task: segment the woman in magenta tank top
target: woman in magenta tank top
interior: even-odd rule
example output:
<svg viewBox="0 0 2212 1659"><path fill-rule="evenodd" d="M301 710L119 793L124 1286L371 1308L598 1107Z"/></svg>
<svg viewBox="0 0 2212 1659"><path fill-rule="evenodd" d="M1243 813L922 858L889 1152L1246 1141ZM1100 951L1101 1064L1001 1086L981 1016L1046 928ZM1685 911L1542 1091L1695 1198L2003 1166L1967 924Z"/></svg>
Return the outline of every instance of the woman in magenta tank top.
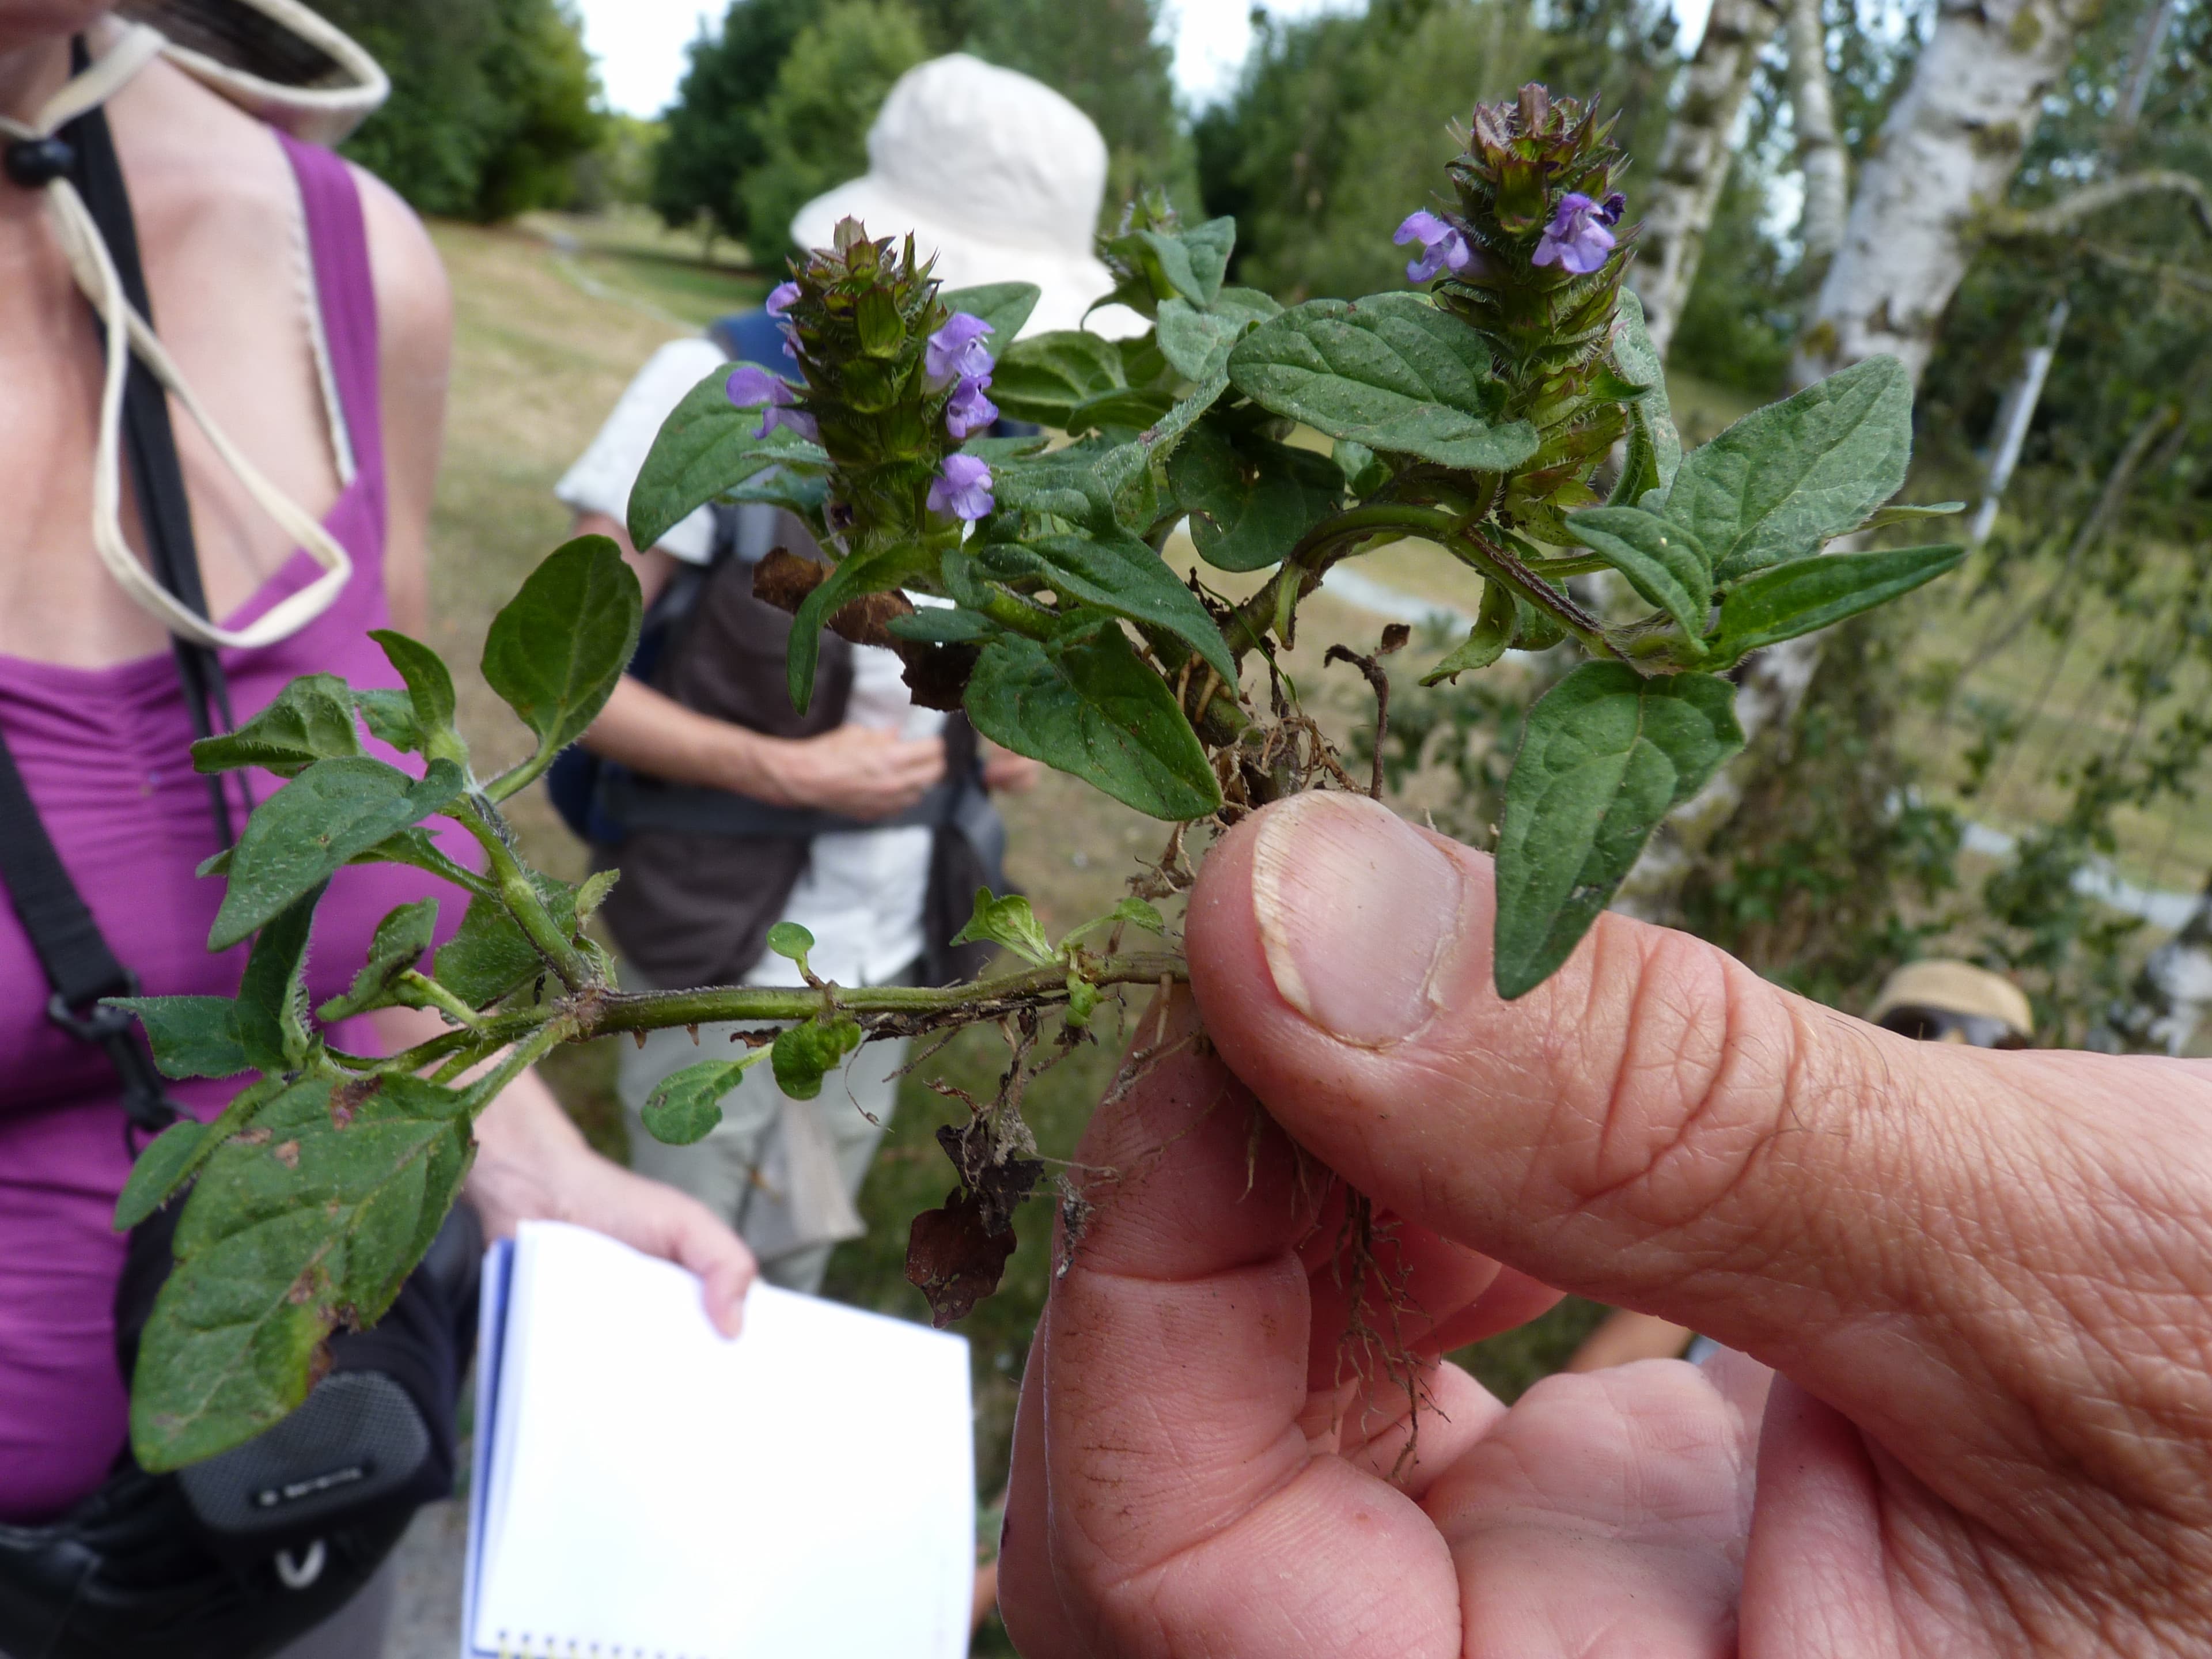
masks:
<svg viewBox="0 0 2212 1659"><path fill-rule="evenodd" d="M328 671L363 687L398 684L366 631L388 623L422 633L424 536L441 423L449 320L442 272L421 228L390 193L323 150L280 137L158 60L106 105L132 199L156 328L216 421L277 487L314 513L350 558L354 574L331 608L279 643L222 653L235 718L247 720L296 675ZM149 994L234 994L245 955L204 948L222 888L193 872L219 845L206 787L189 764L192 728L167 637L100 567L88 529L101 344L34 192L0 180L0 725L43 821L104 934ZM115 1358L111 1307L124 1249L111 1218L130 1164L115 1074L106 1058L46 1020L47 984L14 909L0 905L0 1522L50 1517L99 1485L125 1441L126 1396ZM556 1216L594 1225L701 1273L718 1321L730 1329L751 1264L738 1239L693 1201L595 1158L534 1077L525 1077L483 1115L469 1195L495 1234L525 1216ZM240 629L320 574L246 495L171 399L210 616ZM379 920L394 906L435 892L456 926L462 902L429 877L397 866L341 870L319 913L308 986L318 1001L347 988ZM70 35L87 31L97 53L106 4L90 0L0 0L0 112L24 119L70 77ZM386 1053L423 1035L422 1013L391 1010L357 1022L339 1038L347 1047ZM173 1085L174 1097L203 1118L217 1113L237 1082ZM282 786L257 775L256 799Z"/></svg>

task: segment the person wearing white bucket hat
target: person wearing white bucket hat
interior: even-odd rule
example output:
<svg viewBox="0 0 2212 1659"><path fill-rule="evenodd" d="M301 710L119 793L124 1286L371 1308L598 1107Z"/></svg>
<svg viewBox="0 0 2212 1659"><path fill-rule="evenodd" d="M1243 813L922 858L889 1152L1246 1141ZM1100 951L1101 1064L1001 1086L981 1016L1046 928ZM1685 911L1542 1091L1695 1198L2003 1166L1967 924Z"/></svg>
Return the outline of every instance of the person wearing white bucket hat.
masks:
<svg viewBox="0 0 2212 1659"><path fill-rule="evenodd" d="M1041 293L1024 333L1084 327L1113 339L1136 336L1149 325L1127 307L1092 307L1112 290L1115 280L1093 251L1108 173L1108 148L1094 123L1064 96L1029 76L956 52L919 65L896 82L868 133L869 170L806 204L793 218L790 234L803 247L827 247L840 219L856 218L876 237L913 232L919 253L936 259L935 276L949 289L999 282L1032 282Z"/></svg>
<svg viewBox="0 0 2212 1659"><path fill-rule="evenodd" d="M331 1377L270 1434L177 1475L147 1476L126 1458L126 1359L168 1264L174 1206L118 1237L115 1206L136 1150L166 1123L220 1113L239 1080L163 1079L102 998L121 993L234 996L243 959L204 946L223 888L194 875L278 783L262 774L213 790L190 763L195 733L250 720L298 675L334 672L357 686L398 686L367 630L423 625L427 520L442 422L451 315L437 254L404 204L324 149L383 98L385 78L362 52L293 0L0 0L0 1650L18 1659L349 1659L381 1650L378 1565L414 1504L452 1490L452 1398L465 1358L471 1211L495 1233L527 1215L582 1221L699 1271L727 1329L753 1270L744 1244L698 1204L592 1155L540 1081L522 1079L478 1119L471 1200L377 1328L331 1338ZM343 994L388 911L437 893L450 936L462 905L421 873L381 864L341 869L318 912L309 1000ZM343 1044L386 1053L442 1028L408 1010L355 1022ZM392 1430L362 1458L328 1460L350 1430L320 1407L371 1400ZM303 1448L319 1461L303 1483L246 1489L238 1457L289 1459ZM254 1522L252 1491L276 1493Z"/></svg>

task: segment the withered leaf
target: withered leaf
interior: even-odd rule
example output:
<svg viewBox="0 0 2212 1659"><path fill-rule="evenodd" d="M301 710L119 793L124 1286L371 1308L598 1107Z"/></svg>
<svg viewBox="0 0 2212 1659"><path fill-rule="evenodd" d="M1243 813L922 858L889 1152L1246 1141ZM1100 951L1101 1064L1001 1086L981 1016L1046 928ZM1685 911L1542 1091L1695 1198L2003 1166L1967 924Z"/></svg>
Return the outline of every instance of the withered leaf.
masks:
<svg viewBox="0 0 2212 1659"><path fill-rule="evenodd" d="M1017 1242L1010 1227L994 1234L986 1227L978 1202L965 1188L955 1188L942 1208L918 1213L911 1226L906 1276L930 1301L933 1326L941 1329L965 1316L980 1299L995 1291Z"/></svg>
<svg viewBox="0 0 2212 1659"><path fill-rule="evenodd" d="M1043 1176L1045 1166L1040 1159L1017 1156L1014 1146L994 1146L996 1138L988 1121L978 1117L963 1126L941 1125L936 1134L969 1194L974 1197L987 1231L994 1236L1010 1230L1016 1211L1031 1194Z"/></svg>

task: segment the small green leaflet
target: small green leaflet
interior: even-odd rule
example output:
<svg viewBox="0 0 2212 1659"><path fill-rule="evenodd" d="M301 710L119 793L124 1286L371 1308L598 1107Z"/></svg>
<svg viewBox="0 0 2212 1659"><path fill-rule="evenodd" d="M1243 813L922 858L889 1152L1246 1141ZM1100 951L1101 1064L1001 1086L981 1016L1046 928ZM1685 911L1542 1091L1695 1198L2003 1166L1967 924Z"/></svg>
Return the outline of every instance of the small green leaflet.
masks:
<svg viewBox="0 0 2212 1659"><path fill-rule="evenodd" d="M1082 779L1140 811L1167 820L1195 819L1218 808L1219 787L1202 748L1168 687L1136 655L1117 625L1103 620L1042 642L1008 634L984 646L966 693L965 708L978 731L1005 746Z"/></svg>
<svg viewBox="0 0 2212 1659"><path fill-rule="evenodd" d="M549 969L544 959L503 903L494 898L473 898L454 937L439 948L433 961L436 980L471 1008L483 1009ZM574 935L575 890L550 876L532 871L531 879L564 935Z"/></svg>
<svg viewBox="0 0 2212 1659"><path fill-rule="evenodd" d="M137 1156L118 1203L114 1225L117 1231L127 1231L153 1214L211 1151L212 1127L187 1119L169 1125Z"/></svg>
<svg viewBox="0 0 2212 1659"><path fill-rule="evenodd" d="M369 637L376 641L406 686L416 730L423 733L453 726L456 717L457 696L449 670L435 652L427 646L396 630L372 629Z"/></svg>
<svg viewBox="0 0 2212 1659"><path fill-rule="evenodd" d="M412 698L406 690L392 689L371 689L353 691L353 700L362 720L374 738L403 752L420 751L423 745L423 735L416 720Z"/></svg>
<svg viewBox="0 0 2212 1659"><path fill-rule="evenodd" d="M1510 645L1517 617L1516 597L1501 581L1486 581L1478 616L1467 640L1437 664L1420 681L1425 687L1455 679L1458 674L1486 668L1499 659Z"/></svg>
<svg viewBox="0 0 2212 1659"><path fill-rule="evenodd" d="M140 1020L158 1069L170 1078L227 1078L255 1069L240 1038L234 1000L211 996L162 996L104 999L104 1005L128 1010Z"/></svg>
<svg viewBox="0 0 2212 1659"><path fill-rule="evenodd" d="M818 1097L825 1075L860 1044L864 1036L857 1022L842 1016L824 1024L819 1017L781 1031L771 1048L771 1064L778 1087L793 1099L809 1100Z"/></svg>
<svg viewBox="0 0 2212 1659"><path fill-rule="evenodd" d="M695 510L771 465L817 472L826 470L829 459L820 447L779 425L763 439L754 436L762 419L759 409L738 410L729 403L726 388L731 369L726 365L714 369L687 394L661 427L630 494L627 518L633 546L647 550Z"/></svg>
<svg viewBox="0 0 2212 1659"><path fill-rule="evenodd" d="M1281 314L1283 307L1270 296L1253 289L1224 289L1211 308L1202 308L1178 297L1161 301L1157 325L1157 343L1162 355L1175 371L1187 380L1200 383L1224 368L1230 350L1248 329Z"/></svg>
<svg viewBox="0 0 2212 1659"><path fill-rule="evenodd" d="M1127 390L1121 356L1113 343L1083 331L1054 331L1018 340L997 356L989 396L1005 415L1069 431L1077 410L1091 401Z"/></svg>
<svg viewBox="0 0 2212 1659"><path fill-rule="evenodd" d="M1030 575L1041 576L1067 600L1085 602L1137 622L1168 631L1188 646L1227 682L1235 679L1235 664L1221 634L1202 604L1148 544L1124 532L1109 537L1044 536L1020 544L986 544L969 549L981 571L1002 581Z"/></svg>
<svg viewBox="0 0 2212 1659"><path fill-rule="evenodd" d="M1714 660L1721 668L1730 665L1750 652L1829 626L1898 597L1956 568L1965 556L1963 546L1948 544L1851 553L1817 555L1765 568L1738 583L1723 599L1713 645Z"/></svg>
<svg viewBox="0 0 2212 1659"><path fill-rule="evenodd" d="M1591 660L1573 670L1531 708L1508 788L1498 852L1494 975L1499 994L1510 1000L1538 986L1564 962L1612 897L1664 815L1695 793L1744 741L1733 714L1734 686L1715 675L1684 673L1644 680L1625 664Z"/></svg>
<svg viewBox="0 0 2212 1659"><path fill-rule="evenodd" d="M992 332L986 340L995 358L1013 343L1032 313L1042 292L1035 283L1006 282L941 291L938 297L950 312L970 313L990 325Z"/></svg>
<svg viewBox="0 0 2212 1659"><path fill-rule="evenodd" d="M766 948L773 953L795 963L805 963L817 942L814 935L801 924L781 921L769 927L765 939Z"/></svg>
<svg viewBox="0 0 2212 1659"><path fill-rule="evenodd" d="M481 663L484 678L538 738L540 755L556 751L575 739L599 714L628 664L639 638L642 605L638 580L611 538L585 535L565 544L539 564L490 624Z"/></svg>
<svg viewBox="0 0 2212 1659"><path fill-rule="evenodd" d="M708 1060L691 1065L663 1079L651 1091L640 1114L647 1131L664 1145L690 1146L705 1138L722 1120L720 1100L738 1084L750 1061Z"/></svg>
<svg viewBox="0 0 2212 1659"><path fill-rule="evenodd" d="M305 968L314 912L325 888L320 884L259 928L241 978L236 1005L236 1025L241 1047L254 1068L271 1074L295 1069L306 1062L313 1036L306 1020Z"/></svg>
<svg viewBox="0 0 2212 1659"><path fill-rule="evenodd" d="M436 899L427 899L394 908L378 924L365 963L347 994L325 1002L316 1012L325 1022L335 1022L391 1003L392 988L402 975L413 969L433 942L439 908Z"/></svg>
<svg viewBox="0 0 2212 1659"><path fill-rule="evenodd" d="M803 714L810 706L817 679L821 633L836 612L854 599L896 588L928 569L934 559L927 549L909 544L848 557L834 568L827 577L806 595L795 614L788 639L787 659L787 688L793 708Z"/></svg>
<svg viewBox="0 0 2212 1659"><path fill-rule="evenodd" d="M1254 434L1230 434L1213 422L1200 422L1175 451L1168 463L1167 479L1178 504L1191 514L1191 535L1199 555L1218 568L1243 572L1279 563L1304 534L1337 509L1346 482L1338 461Z"/></svg>
<svg viewBox="0 0 2212 1659"><path fill-rule="evenodd" d="M922 643L954 644L975 642L997 632L1000 626L988 617L972 610L927 605L908 615L892 617L886 625L889 631L897 637Z"/></svg>
<svg viewBox="0 0 2212 1659"><path fill-rule="evenodd" d="M1645 390L1628 405L1630 429L1623 471L1613 494L1611 505L1638 505L1650 491L1670 489L1683 457L1680 439L1673 421L1662 365L1650 339L1641 303L1632 289L1620 288L1618 321L1612 349L1613 363L1626 380Z"/></svg>
<svg viewBox="0 0 2212 1659"><path fill-rule="evenodd" d="M1238 342L1229 357L1229 375L1240 392L1273 413L1309 423L1332 438L1351 440L1374 450L1413 454L1449 466L1498 471L1514 468L1536 451L1538 436L1526 421L1503 421L1505 389L1492 372L1489 347L1469 325L1413 295L1383 295L1352 304L1334 300L1312 300L1263 325Z"/></svg>
<svg viewBox="0 0 2212 1659"><path fill-rule="evenodd" d="M1715 582L1723 586L1767 565L1815 553L1826 540L1856 528L1903 485L1911 452L1911 386L1905 369L1896 359L1881 356L1852 366L1776 404L1753 412L1684 459L1665 504L1666 516L1693 532L1709 556Z"/></svg>
<svg viewBox="0 0 2212 1659"><path fill-rule="evenodd" d="M258 766L284 778L292 778L318 760L361 754L353 693L343 679L331 674L313 674L292 680L266 708L234 732L200 739L191 746L194 769L205 775Z"/></svg>
<svg viewBox="0 0 2212 1659"><path fill-rule="evenodd" d="M461 793L465 780L460 768L447 759L432 761L420 782L384 763L364 756L319 760L256 807L231 857L227 873L228 889L210 937L210 950L222 951L240 942L352 859L449 805Z"/></svg>
<svg viewBox="0 0 2212 1659"><path fill-rule="evenodd" d="M1699 641L1705 632L1711 597L1711 568L1695 536L1677 523L1633 507L1596 507L1569 514L1565 521L1570 533L1616 568L1641 596L1671 615L1690 642Z"/></svg>
<svg viewBox="0 0 2212 1659"><path fill-rule="evenodd" d="M956 945L975 943L993 943L1009 950L1037 968L1050 965L1055 954L1038 924L1027 897L1016 894L997 898L987 886L976 889L971 918L948 943Z"/></svg>

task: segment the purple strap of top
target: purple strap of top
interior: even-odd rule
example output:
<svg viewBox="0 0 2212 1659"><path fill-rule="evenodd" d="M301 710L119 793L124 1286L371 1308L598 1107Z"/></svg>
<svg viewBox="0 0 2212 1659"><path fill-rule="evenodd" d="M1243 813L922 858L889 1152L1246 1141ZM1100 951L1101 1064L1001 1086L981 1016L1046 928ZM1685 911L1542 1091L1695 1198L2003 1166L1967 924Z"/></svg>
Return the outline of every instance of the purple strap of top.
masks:
<svg viewBox="0 0 2212 1659"><path fill-rule="evenodd" d="M375 530L380 546L385 532L378 320L361 195L345 163L331 151L278 134L298 180L331 367L358 471L374 480Z"/></svg>

